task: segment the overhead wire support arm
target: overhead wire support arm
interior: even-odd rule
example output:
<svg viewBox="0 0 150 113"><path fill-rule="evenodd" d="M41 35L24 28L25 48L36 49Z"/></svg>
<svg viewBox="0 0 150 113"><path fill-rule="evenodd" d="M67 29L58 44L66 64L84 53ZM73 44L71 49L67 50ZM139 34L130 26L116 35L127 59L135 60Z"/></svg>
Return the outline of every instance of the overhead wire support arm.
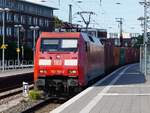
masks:
<svg viewBox="0 0 150 113"><path fill-rule="evenodd" d="M95 14L94 12L90 11L83 11L81 12L77 12L77 15L78 13L81 17L83 21L86 25L86 33L88 31L88 27L91 21L91 16ZM89 15L87 22L84 16L82 15L84 14L89 14L88 17Z"/></svg>

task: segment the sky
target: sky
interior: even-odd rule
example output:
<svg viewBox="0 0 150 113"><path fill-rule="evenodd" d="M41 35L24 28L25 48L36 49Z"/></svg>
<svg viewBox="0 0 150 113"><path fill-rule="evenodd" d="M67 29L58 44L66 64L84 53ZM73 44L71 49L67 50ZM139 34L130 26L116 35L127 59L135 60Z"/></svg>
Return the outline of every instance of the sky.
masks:
<svg viewBox="0 0 150 113"><path fill-rule="evenodd" d="M142 16L143 16L143 6L138 3L143 0L44 0L46 2L41 2L42 0L26 0L32 2L33 2L51 7L57 8L59 9L54 11L54 16L56 16L60 19L64 21L68 21L69 16L69 4L73 4L72 5L73 23L78 24L85 26L85 25L82 21L81 17L77 14L77 12L86 11L90 11L94 12L94 14L93 16L92 14L90 27L93 27L103 29L107 29L108 32L119 32L119 28L118 23L117 23L115 18L123 18L123 31L126 32L137 33L141 33L142 31L142 29L140 25L140 21L139 21L136 19ZM86 18L85 19L89 16L87 15L82 15ZM81 3L77 2L79 1L83 1ZM116 3L120 3L121 4L116 4ZM100 5L100 1L102 1L101 3Z"/></svg>

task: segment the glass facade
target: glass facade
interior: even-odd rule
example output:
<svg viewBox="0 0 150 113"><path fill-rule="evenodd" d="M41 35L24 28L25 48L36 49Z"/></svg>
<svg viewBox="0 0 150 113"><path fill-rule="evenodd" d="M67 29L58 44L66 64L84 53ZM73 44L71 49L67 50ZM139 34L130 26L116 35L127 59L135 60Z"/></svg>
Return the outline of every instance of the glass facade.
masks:
<svg viewBox="0 0 150 113"><path fill-rule="evenodd" d="M55 8L44 6L40 5L25 1L15 0L0 0L0 7L4 8L5 7L12 9L14 9L14 10L19 12L22 11L26 13L28 13L32 14L46 17L50 17L53 16L53 11ZM47 15L48 14L50 15Z"/></svg>
<svg viewBox="0 0 150 113"><path fill-rule="evenodd" d="M0 12L0 35L2 35L2 27L3 17L3 13L5 13L5 33L6 37L12 37L17 40L16 31L16 27L15 29L14 25L22 25L23 29L22 31L19 31L24 33L24 35L19 35L21 36L25 36L21 38L25 38L26 44L28 44L32 46L33 31L31 31L30 26L39 26L40 29L39 29L37 34L39 34L40 31L52 31L54 30L54 26L50 23L53 21L53 10L55 10L55 8L44 6L32 3L26 1L14 0L0 0L0 8L9 8L9 11L7 12Z"/></svg>

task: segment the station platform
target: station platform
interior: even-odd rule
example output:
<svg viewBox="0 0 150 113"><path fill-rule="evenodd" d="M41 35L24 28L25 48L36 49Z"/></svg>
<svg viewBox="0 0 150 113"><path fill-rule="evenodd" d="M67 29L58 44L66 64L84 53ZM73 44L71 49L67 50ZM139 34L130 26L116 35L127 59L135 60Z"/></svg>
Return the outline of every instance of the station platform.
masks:
<svg viewBox="0 0 150 113"><path fill-rule="evenodd" d="M33 73L33 68L25 68L23 69L14 69L2 71L0 71L0 78L13 76L16 75L20 75L24 74Z"/></svg>
<svg viewBox="0 0 150 113"><path fill-rule="evenodd" d="M120 68L115 71L96 83L79 94L66 102L57 108L50 112L51 113L150 113L150 83L149 76L146 76L146 79L145 77L141 72L140 74L139 64L132 64Z"/></svg>

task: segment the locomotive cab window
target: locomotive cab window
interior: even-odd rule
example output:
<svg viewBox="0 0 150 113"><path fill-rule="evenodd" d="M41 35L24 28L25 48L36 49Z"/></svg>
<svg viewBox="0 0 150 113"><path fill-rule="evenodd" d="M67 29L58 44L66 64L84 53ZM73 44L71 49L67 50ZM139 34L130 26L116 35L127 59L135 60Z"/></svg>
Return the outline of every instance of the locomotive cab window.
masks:
<svg viewBox="0 0 150 113"><path fill-rule="evenodd" d="M91 42L94 42L93 38L90 36L88 36Z"/></svg>
<svg viewBox="0 0 150 113"><path fill-rule="evenodd" d="M63 51L77 51L77 39L63 39L61 42L61 47Z"/></svg>
<svg viewBox="0 0 150 113"><path fill-rule="evenodd" d="M57 51L59 47L59 40L55 39L42 39L41 44L41 51Z"/></svg>
<svg viewBox="0 0 150 113"><path fill-rule="evenodd" d="M72 52L77 51L78 40L76 39L68 39L59 38L55 39L42 39L41 42L41 50L42 52L47 51L51 52L54 51L61 51Z"/></svg>

